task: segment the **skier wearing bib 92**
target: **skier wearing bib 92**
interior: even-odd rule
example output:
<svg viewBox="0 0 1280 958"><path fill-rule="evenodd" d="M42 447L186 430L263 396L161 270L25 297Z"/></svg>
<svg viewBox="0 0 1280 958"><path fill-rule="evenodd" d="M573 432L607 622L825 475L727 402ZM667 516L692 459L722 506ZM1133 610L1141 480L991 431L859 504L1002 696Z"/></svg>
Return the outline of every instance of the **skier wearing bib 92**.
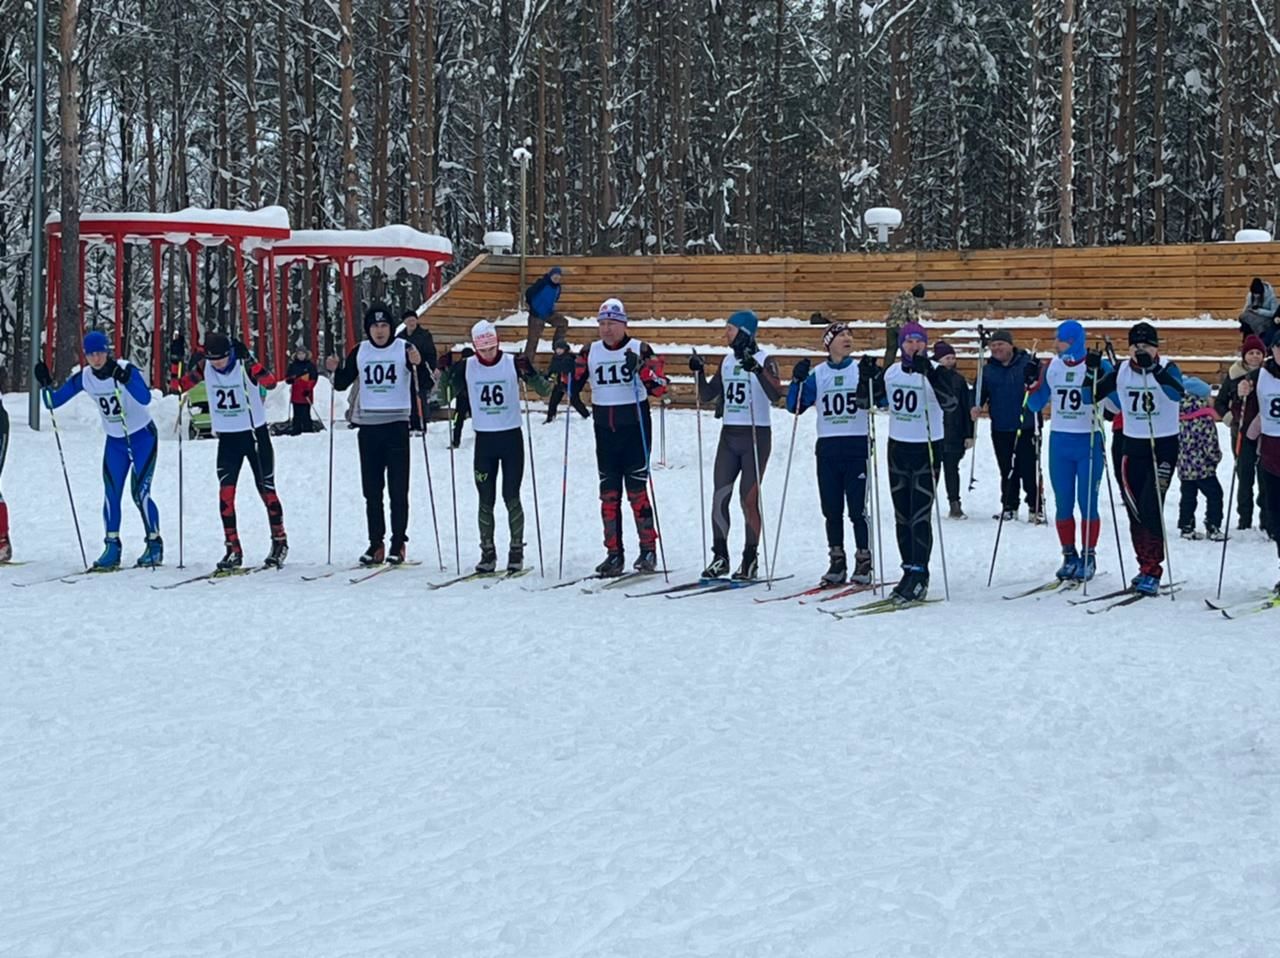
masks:
<svg viewBox="0 0 1280 958"><path fill-rule="evenodd" d="M54 392L50 372L42 361L35 365L35 378L42 388L42 400L48 409L56 409L83 392L96 403L106 435L103 459L105 546L103 553L90 568L100 573L120 568L122 547L119 534L121 522L121 499L126 477L131 478L131 496L141 515L147 538L145 548L134 565L152 567L163 563L163 544L159 532L159 512L149 495L157 458L157 433L150 414L151 395L137 368L127 362L110 357L107 337L95 329L84 337L83 346L87 367L72 374L64 384Z"/></svg>
<svg viewBox="0 0 1280 958"><path fill-rule="evenodd" d="M218 572L229 573L243 565L243 550L239 539L235 501L239 474L245 462L249 463L259 495L267 511L271 534L271 549L263 564L264 568L281 568L288 552L282 505L275 488L274 454L260 388L272 389L277 381L254 357L245 345L219 332L209 332L205 338L203 353L194 354L190 371L171 385L171 391L186 392L202 381L206 384L212 428L218 438L216 465L219 482L219 501L225 541L225 555L217 564Z"/></svg>
<svg viewBox="0 0 1280 958"><path fill-rule="evenodd" d="M393 314L387 305L375 302L366 310L363 321L366 339L350 351L341 366L333 355L326 360L326 367L333 375L333 389L342 391L358 382L361 403L352 420L357 427L362 489L365 502L369 547L359 558L360 565L373 566L387 562L397 566L405 561L409 510L410 458L410 409L415 400L414 375L424 358L408 340L393 338ZM386 521L383 504L384 487L390 501L391 536L390 551L385 549Z"/></svg>

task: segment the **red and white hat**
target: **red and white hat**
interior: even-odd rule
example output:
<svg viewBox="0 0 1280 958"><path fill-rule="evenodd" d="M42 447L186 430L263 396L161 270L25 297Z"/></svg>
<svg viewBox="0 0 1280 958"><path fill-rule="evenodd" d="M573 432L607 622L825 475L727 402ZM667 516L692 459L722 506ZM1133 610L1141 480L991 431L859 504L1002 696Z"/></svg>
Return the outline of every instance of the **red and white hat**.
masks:
<svg viewBox="0 0 1280 958"><path fill-rule="evenodd" d="M475 350L484 350L498 347L499 339L497 330L494 324L487 320L481 320L474 324L471 330L471 340Z"/></svg>
<svg viewBox="0 0 1280 958"><path fill-rule="evenodd" d="M608 320L620 322L625 324L628 321L624 306L618 298L609 298L604 301L599 308L597 315L597 322Z"/></svg>

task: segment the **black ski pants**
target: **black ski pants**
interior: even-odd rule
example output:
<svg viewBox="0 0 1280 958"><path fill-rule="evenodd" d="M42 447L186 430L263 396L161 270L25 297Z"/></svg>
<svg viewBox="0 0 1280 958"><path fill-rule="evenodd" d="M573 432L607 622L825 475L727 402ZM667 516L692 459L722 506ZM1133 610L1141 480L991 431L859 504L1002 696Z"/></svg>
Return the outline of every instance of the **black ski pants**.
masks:
<svg viewBox="0 0 1280 958"><path fill-rule="evenodd" d="M1006 431L992 431L992 439L1001 477L1002 510L1015 512L1019 506L1019 486L1025 496L1026 502L1033 512L1040 511L1036 458L1035 433L1029 428L1020 432Z"/></svg>
<svg viewBox="0 0 1280 958"><path fill-rule="evenodd" d="M753 448L753 430L751 426L727 425L722 427L713 467L712 521L713 531L713 552L727 556L730 523L730 502L735 481L739 488L739 498L745 521L745 548L754 549L758 547L762 522L759 499L761 479L770 455L772 434L769 427L755 427L755 444ZM761 475L757 477L756 466L757 455Z"/></svg>
<svg viewBox="0 0 1280 958"><path fill-rule="evenodd" d="M934 490L942 460L942 440L934 441L932 456L933 468L931 473L929 444L904 442L890 439L888 445L888 462L891 492L895 515L896 536L903 567L914 566L927 571L933 545L932 516Z"/></svg>
<svg viewBox="0 0 1280 958"><path fill-rule="evenodd" d="M220 513L224 529L224 537L227 542L238 542L237 516L235 503L238 480L243 464L248 461L254 477L257 490L266 508L273 538L281 538L285 535L282 506L275 489L274 472L274 453L268 427L263 425L254 430L219 434L216 456L216 468L219 481Z"/></svg>
<svg viewBox="0 0 1280 958"><path fill-rule="evenodd" d="M869 530L865 508L868 477L867 465L868 445L866 437L850 436L846 437L826 437L818 440L816 450L817 482L828 547L844 547L844 518L846 509L853 526L857 550L869 550Z"/></svg>
<svg viewBox="0 0 1280 958"><path fill-rule="evenodd" d="M383 503L384 487L390 500L392 547L407 541L407 527L409 512L410 447L408 421L403 420L384 424L359 426L358 441L363 495L365 499L368 534L371 543L382 541L387 534Z"/></svg>
<svg viewBox="0 0 1280 958"><path fill-rule="evenodd" d="M495 531L495 506L498 487L498 475L501 470L501 495L507 511L511 547L523 546L524 522L521 494L525 458L522 429L517 428L496 432L476 431L473 464L474 476L479 498L478 520L481 548L493 548Z"/></svg>

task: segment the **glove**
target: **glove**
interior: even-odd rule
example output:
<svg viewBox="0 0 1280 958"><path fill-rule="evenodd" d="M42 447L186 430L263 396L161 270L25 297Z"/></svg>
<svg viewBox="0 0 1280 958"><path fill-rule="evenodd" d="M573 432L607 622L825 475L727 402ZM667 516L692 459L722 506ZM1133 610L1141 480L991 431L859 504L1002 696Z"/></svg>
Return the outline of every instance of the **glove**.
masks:
<svg viewBox="0 0 1280 958"><path fill-rule="evenodd" d="M858 363L858 368L860 380L865 381L874 380L879 374L879 367L874 356L868 354L861 357Z"/></svg>
<svg viewBox="0 0 1280 958"><path fill-rule="evenodd" d="M575 370L575 360L572 355L565 353L554 355L549 366L549 372L558 375L572 375Z"/></svg>
<svg viewBox="0 0 1280 958"><path fill-rule="evenodd" d="M1026 365L1024 369L1024 383L1027 388L1035 386L1039 380L1040 376L1040 365L1038 361L1034 360Z"/></svg>
<svg viewBox="0 0 1280 958"><path fill-rule="evenodd" d="M1157 363L1156 358L1142 350L1138 350L1135 354L1134 359L1135 364L1140 368L1146 370L1151 370Z"/></svg>
<svg viewBox="0 0 1280 958"><path fill-rule="evenodd" d="M1101 353L1095 350L1087 350L1084 362L1087 369L1096 372L1101 369L1102 361L1102 357Z"/></svg>
<svg viewBox="0 0 1280 958"><path fill-rule="evenodd" d="M54 407L53 404L53 391L47 386L41 388L40 395L42 402L46 409L52 411Z"/></svg>
<svg viewBox="0 0 1280 958"><path fill-rule="evenodd" d="M753 373L758 371L762 368L759 362L756 360L753 352L747 352L741 358L741 365L744 371L748 373Z"/></svg>
<svg viewBox="0 0 1280 958"><path fill-rule="evenodd" d="M175 394L179 394L183 392L181 384L178 379L174 378L168 382L168 392Z"/></svg>
<svg viewBox="0 0 1280 958"><path fill-rule="evenodd" d="M627 351L624 358L624 366L629 374L634 375L640 364L640 358L635 352Z"/></svg>
<svg viewBox="0 0 1280 958"><path fill-rule="evenodd" d="M691 371L695 373L701 372L705 370L705 363L701 356L692 352L688 361L688 366Z"/></svg>
<svg viewBox="0 0 1280 958"><path fill-rule="evenodd" d="M522 379L526 379L533 374L534 370L532 364L527 356L521 354L515 358L515 366L517 373Z"/></svg>
<svg viewBox="0 0 1280 958"><path fill-rule="evenodd" d="M48 368L43 361L38 361L34 368L34 375L36 380L40 387L47 389L52 385L52 377Z"/></svg>
<svg viewBox="0 0 1280 958"><path fill-rule="evenodd" d="M466 359L473 357L475 354L474 350L470 347L465 347L460 354L461 358Z"/></svg>
<svg viewBox="0 0 1280 958"><path fill-rule="evenodd" d="M911 372L922 374L927 376L932 368L932 364L926 353L922 352L913 357Z"/></svg>
<svg viewBox="0 0 1280 958"><path fill-rule="evenodd" d="M259 378L263 375L264 369L260 363L255 363L246 367L246 374L251 383L258 385Z"/></svg>
<svg viewBox="0 0 1280 958"><path fill-rule="evenodd" d="M756 351L752 342L750 334L744 330L739 330L731 344L731 349L736 358L740 360L749 352L753 353Z"/></svg>
<svg viewBox="0 0 1280 958"><path fill-rule="evenodd" d="M806 357L797 362L793 368L791 378L793 382L802 383L807 379L810 374L812 364L810 359Z"/></svg>

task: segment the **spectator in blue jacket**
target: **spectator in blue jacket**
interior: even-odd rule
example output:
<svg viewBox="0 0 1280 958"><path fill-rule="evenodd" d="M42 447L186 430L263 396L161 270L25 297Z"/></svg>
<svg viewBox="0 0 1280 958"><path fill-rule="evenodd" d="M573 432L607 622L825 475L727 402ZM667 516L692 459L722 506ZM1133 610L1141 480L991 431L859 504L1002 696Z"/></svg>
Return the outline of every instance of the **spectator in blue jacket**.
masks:
<svg viewBox="0 0 1280 958"><path fill-rule="evenodd" d="M981 394L971 412L972 419L977 421L983 407L987 407L991 422L991 436L1001 476L1001 496L1004 521L1016 521L1019 508L1019 485L1024 493L1029 510L1029 522L1040 523L1045 520L1039 492L1036 465L1036 438L1039 413L1032 413L1026 402L1029 376L1031 385L1038 379L1039 365L1030 354L1014 345L1012 335L1001 328L993 333L990 340L990 356L983 372Z"/></svg>
<svg viewBox="0 0 1280 958"><path fill-rule="evenodd" d="M561 291L562 268L556 266L549 270L530 285L525 292L525 298L528 308L528 336L525 349L526 356L532 358L545 325L550 321L556 334L555 338L563 338L567 329L567 321L557 314L556 307Z"/></svg>
<svg viewBox="0 0 1280 958"><path fill-rule="evenodd" d="M1272 285L1256 276L1252 281L1249 294L1239 320L1243 335L1256 334L1269 348L1280 333L1280 302Z"/></svg>

